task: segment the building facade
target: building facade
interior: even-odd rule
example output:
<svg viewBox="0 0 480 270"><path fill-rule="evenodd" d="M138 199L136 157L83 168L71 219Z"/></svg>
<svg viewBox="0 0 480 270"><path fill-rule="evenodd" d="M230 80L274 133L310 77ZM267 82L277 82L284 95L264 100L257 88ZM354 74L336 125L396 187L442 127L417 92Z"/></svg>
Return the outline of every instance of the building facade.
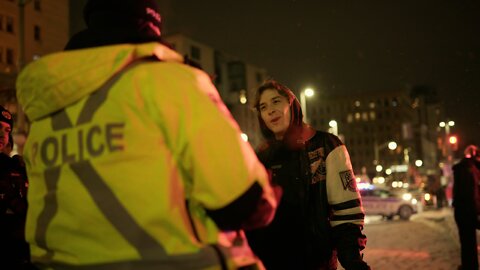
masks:
<svg viewBox="0 0 480 270"><path fill-rule="evenodd" d="M222 98L227 107L239 125L243 133L248 137L248 141L255 147L259 144L261 140L256 113L253 109L253 102L255 95L256 88L267 78L267 74L266 70L255 66L226 53L217 50L212 47L181 34L174 34L166 37L167 42L178 52L199 64L204 71L210 75Z"/></svg>
<svg viewBox="0 0 480 270"><path fill-rule="evenodd" d="M47 0L0 0L0 104L4 106L11 111L17 123L14 130L14 138L17 145L21 147L24 140L24 134L17 134L18 129L27 130L26 124L20 112L20 116L17 116L18 109L16 103L15 94L15 81L18 74L25 65L34 60L45 55L53 52L60 51L64 48L69 36L69 1Z"/></svg>
<svg viewBox="0 0 480 270"><path fill-rule="evenodd" d="M427 102L427 97L423 95L413 96L410 89L403 90L376 92L360 95L328 96L316 95L307 100L307 112L310 124L317 129L335 131L344 142L349 150L354 171L358 175L368 175L370 180L376 177L385 177L389 182L398 181L419 186L424 182L426 175L437 174L439 161L437 141L438 132L435 127L442 112L440 104L436 102ZM393 150L388 149L388 143L394 141L398 146ZM333 119L337 124L334 130L329 124ZM381 165L381 170L377 172L377 165Z"/></svg>

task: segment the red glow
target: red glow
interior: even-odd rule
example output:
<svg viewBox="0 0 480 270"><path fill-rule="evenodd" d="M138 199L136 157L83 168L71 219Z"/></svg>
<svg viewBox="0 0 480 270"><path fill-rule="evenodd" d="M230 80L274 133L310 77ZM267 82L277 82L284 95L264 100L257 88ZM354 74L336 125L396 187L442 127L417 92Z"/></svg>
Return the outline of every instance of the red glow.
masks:
<svg viewBox="0 0 480 270"><path fill-rule="evenodd" d="M450 136L449 139L449 143L452 144L456 144L457 142L457 137L455 136Z"/></svg>

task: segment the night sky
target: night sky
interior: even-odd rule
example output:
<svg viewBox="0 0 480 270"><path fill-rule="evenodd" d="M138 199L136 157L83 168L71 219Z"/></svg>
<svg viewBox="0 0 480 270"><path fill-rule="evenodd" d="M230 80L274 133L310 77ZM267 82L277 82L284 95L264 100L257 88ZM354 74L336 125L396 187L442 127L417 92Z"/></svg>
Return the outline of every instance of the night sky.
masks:
<svg viewBox="0 0 480 270"><path fill-rule="evenodd" d="M445 104L448 117L457 123L451 132L459 134L460 147L467 143L480 143L480 1L415 0L387 1L253 0L231 1L219 0L159 0L164 24L164 34L180 32L195 39L267 70L271 76L297 91L309 86L328 95L396 90L426 85L436 90ZM81 8L73 6L71 13L80 12ZM83 1L75 1L77 6Z"/></svg>

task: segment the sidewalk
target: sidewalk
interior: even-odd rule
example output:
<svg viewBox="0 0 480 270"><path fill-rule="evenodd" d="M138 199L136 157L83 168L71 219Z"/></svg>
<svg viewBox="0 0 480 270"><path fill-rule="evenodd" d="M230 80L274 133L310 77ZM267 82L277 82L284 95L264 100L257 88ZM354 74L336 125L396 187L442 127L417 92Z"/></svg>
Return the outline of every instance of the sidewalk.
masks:
<svg viewBox="0 0 480 270"><path fill-rule="evenodd" d="M377 221L372 219L370 223L366 225L364 231L368 238L367 248L364 251L364 259L371 265L373 269L398 270L423 269L448 270L456 269L460 263L460 246L452 209L446 208L437 210L428 210L412 216L410 221L396 219L389 221L381 220Z"/></svg>
<svg viewBox="0 0 480 270"><path fill-rule="evenodd" d="M460 247L458 231L454 218L453 213L453 208L449 207L445 207L440 209L427 210L412 216L410 220L417 222L421 222L425 224L434 230L447 234L453 239L455 244ZM477 240L479 244L480 242L479 235L477 232Z"/></svg>

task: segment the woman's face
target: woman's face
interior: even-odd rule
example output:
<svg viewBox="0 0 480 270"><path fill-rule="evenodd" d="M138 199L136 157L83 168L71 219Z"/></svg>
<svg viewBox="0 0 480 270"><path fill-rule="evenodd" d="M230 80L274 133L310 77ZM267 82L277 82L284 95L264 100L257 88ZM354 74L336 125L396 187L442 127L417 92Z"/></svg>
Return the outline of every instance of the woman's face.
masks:
<svg viewBox="0 0 480 270"><path fill-rule="evenodd" d="M268 89L262 92L260 97L259 106L260 114L262 119L265 123L268 129L273 132L277 140L281 140L289 127L290 123L291 115L290 108L290 104L287 98L279 94L277 90L273 89Z"/></svg>

